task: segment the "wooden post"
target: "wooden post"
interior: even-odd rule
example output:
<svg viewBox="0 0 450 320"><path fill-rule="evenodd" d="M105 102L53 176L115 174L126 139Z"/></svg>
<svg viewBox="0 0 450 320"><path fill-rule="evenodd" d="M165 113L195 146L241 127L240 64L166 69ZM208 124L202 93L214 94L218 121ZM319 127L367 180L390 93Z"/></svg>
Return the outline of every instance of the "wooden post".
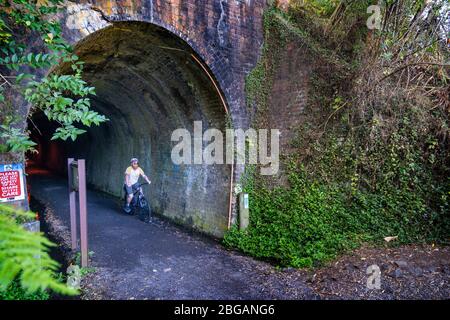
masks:
<svg viewBox="0 0 450 320"><path fill-rule="evenodd" d="M73 188L73 178L74 180L73 173L72 164L74 161L74 159L69 157L68 162L68 178L69 196L70 216L71 234L72 250L76 250L77 248L77 229L76 208L76 192Z"/></svg>
<svg viewBox="0 0 450 320"><path fill-rule="evenodd" d="M87 227L87 198L86 191L85 160L77 160L78 168L79 190L79 195L80 217L80 231L81 253L81 267L87 267L88 263L88 250Z"/></svg>

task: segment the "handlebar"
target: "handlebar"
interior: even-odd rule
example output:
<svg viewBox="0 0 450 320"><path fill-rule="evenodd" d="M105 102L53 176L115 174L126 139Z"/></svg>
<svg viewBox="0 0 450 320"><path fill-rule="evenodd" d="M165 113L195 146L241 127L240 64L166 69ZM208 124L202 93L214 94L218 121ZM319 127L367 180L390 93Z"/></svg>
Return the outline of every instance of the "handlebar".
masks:
<svg viewBox="0 0 450 320"><path fill-rule="evenodd" d="M143 182L145 183L140 183L139 186L140 187L144 185L148 185L150 183L147 182Z"/></svg>
<svg viewBox="0 0 450 320"><path fill-rule="evenodd" d="M134 194L138 193L140 188L144 185L148 185L149 183L147 182L142 183L138 184L137 188L136 189L133 193Z"/></svg>

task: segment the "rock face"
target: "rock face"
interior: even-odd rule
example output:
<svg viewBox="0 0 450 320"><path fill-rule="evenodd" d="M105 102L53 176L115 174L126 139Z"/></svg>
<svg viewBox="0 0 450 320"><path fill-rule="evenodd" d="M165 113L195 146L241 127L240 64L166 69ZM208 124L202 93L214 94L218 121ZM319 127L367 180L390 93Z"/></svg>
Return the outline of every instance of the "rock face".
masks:
<svg viewBox="0 0 450 320"><path fill-rule="evenodd" d="M230 193L231 169L230 165L174 165L171 159L171 133L178 128L185 128L193 132L193 121L202 121L204 131L209 128L224 130L228 118L236 128L249 126L249 122L245 100L245 77L257 62L263 39L262 13L266 2L262 0L231 1L219 0L153 0L121 1L100 0L68 2L65 11L59 15L65 37L75 46L76 52L85 63L85 80L96 89L96 96L92 98L93 108L111 119L107 124L89 129L87 133L74 143L48 143L41 139L40 154L36 160L61 173L65 170L66 157L86 158L88 182L96 188L115 195L121 195L124 172L131 157L138 157L152 184L146 191L153 209L157 212L179 222L218 237L222 236L227 227ZM35 121L44 121L36 114Z"/></svg>

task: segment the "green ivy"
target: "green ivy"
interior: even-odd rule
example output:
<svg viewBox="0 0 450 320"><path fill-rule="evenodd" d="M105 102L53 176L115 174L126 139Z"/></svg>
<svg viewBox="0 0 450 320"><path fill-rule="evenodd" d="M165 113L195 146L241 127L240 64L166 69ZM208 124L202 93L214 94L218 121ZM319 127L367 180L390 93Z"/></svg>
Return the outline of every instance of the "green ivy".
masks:
<svg viewBox="0 0 450 320"><path fill-rule="evenodd" d="M244 191L249 193L250 223L248 229L243 232L234 227L226 235L224 241L226 245L238 248L243 251L256 257L274 260L280 264L298 267L310 267L335 258L337 254L358 246L363 242L381 243L384 237L397 235L400 243L435 241L445 241L450 231L448 194L443 190L433 189L421 194L406 184L400 188L388 181L379 185L380 191L366 191L352 188L352 183L345 184L336 182L328 183L311 179L305 168L292 161L288 166L289 178L289 186L271 188L264 179L246 177ZM433 210L428 203L431 194L440 199L440 208ZM400 171L407 170L402 166Z"/></svg>
<svg viewBox="0 0 450 320"><path fill-rule="evenodd" d="M306 46L318 61L324 61L326 74L320 74L321 65L311 78L311 89L306 114L307 119L291 142L291 147L297 149L281 165L282 174L289 180L281 185L257 174L254 166L247 167L241 181L244 192L249 193L250 223L246 231L240 231L236 225L225 235L224 243L256 257L295 267L309 267L319 265L334 258L339 254L357 247L363 243L382 244L387 236L398 236L397 244L431 242L448 243L450 231L450 184L447 140L441 138L448 129L448 118L426 98L416 97L399 89L390 100L380 97L371 105L360 106L353 103L353 99L342 87L348 86L345 73L351 69L345 60L332 53L295 24L289 15L272 8L265 15L265 45L262 58L247 80L248 99L259 110L266 109L278 53L287 37ZM364 13L359 2L354 12Z"/></svg>

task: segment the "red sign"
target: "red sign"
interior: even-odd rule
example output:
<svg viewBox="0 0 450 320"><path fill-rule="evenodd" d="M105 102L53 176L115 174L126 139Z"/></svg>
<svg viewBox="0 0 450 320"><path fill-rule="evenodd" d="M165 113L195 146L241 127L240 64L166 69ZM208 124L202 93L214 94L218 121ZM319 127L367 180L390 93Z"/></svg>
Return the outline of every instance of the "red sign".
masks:
<svg viewBox="0 0 450 320"><path fill-rule="evenodd" d="M19 197L22 195L21 180L21 173L15 169L10 171L6 171L0 172L0 198L5 198L7 199Z"/></svg>

